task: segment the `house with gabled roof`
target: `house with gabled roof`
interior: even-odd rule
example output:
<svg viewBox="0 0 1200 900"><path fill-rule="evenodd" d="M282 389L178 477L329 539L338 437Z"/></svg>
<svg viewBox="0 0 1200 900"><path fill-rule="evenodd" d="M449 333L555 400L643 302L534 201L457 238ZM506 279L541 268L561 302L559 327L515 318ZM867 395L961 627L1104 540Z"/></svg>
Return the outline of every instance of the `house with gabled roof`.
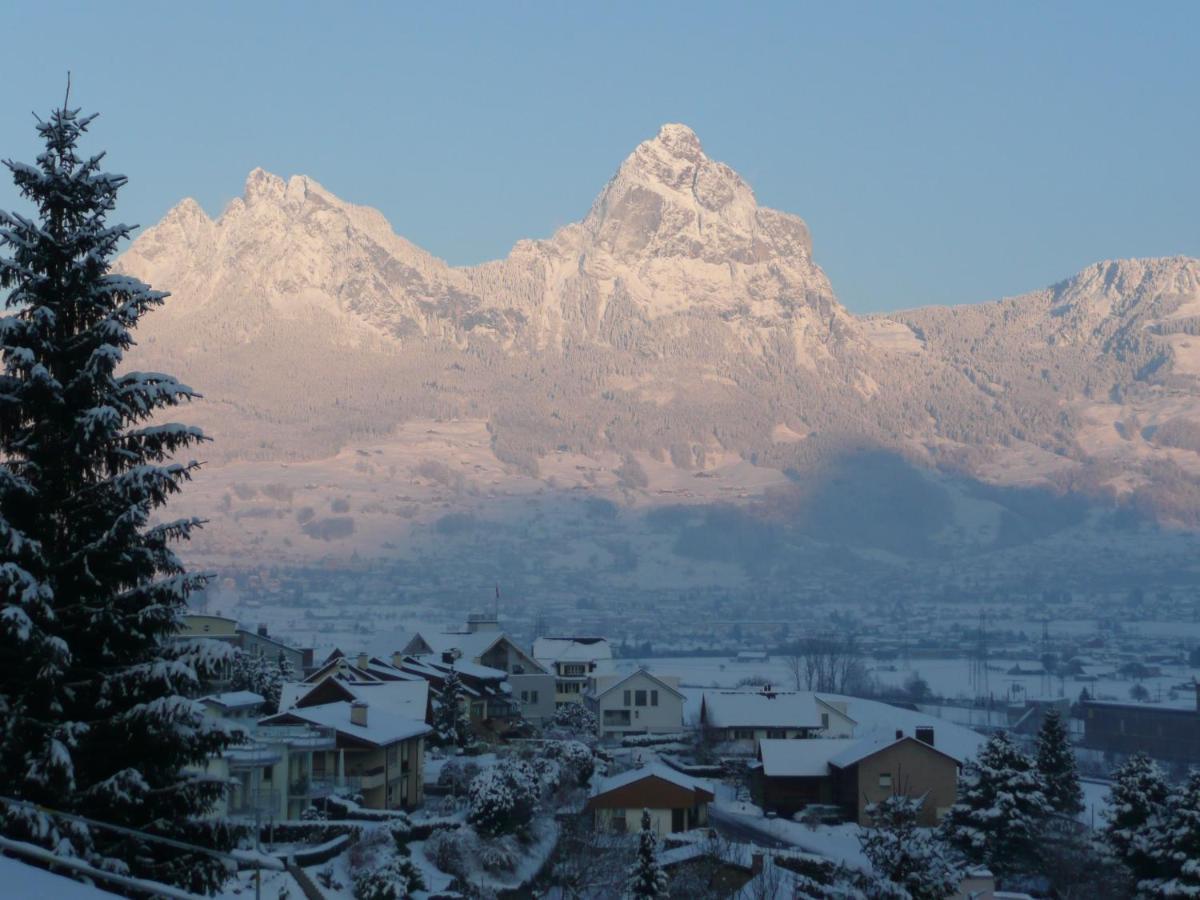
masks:
<svg viewBox="0 0 1200 900"><path fill-rule="evenodd" d="M923 799L918 823L934 826L956 801L958 775L963 761L935 745L933 728L921 727L914 736L900 730L857 738L764 739L759 742L756 764L752 768L752 795L764 810L787 816L813 806L836 808L844 819L864 825L871 824L867 806L897 794Z"/></svg>
<svg viewBox="0 0 1200 900"><path fill-rule="evenodd" d="M811 692L774 690L769 685L755 691L714 690L705 692L701 700L700 726L707 740L728 745L734 749L754 754L760 741L768 739L803 739L817 736L832 737L851 737L857 724L847 713L845 703Z"/></svg>
<svg viewBox="0 0 1200 900"><path fill-rule="evenodd" d="M422 658L441 657L457 654L454 658L491 669L507 673L513 699L520 703L522 716L528 721L542 723L552 718L555 710L555 679L549 670L500 628L497 618L487 614L473 613L468 618L465 631L447 632L421 632L412 634L399 652L401 656Z"/></svg>
<svg viewBox="0 0 1200 900"><path fill-rule="evenodd" d="M635 734L679 732L683 726L683 706L685 698L678 688L678 677L654 675L643 668L627 675L607 674L593 676L584 695L584 703L595 713L598 724L598 737L605 738Z"/></svg>
<svg viewBox="0 0 1200 900"><path fill-rule="evenodd" d="M600 780L586 803L585 809L593 814L597 831L622 833L639 831L642 810L650 811L652 827L660 836L705 826L708 821L708 806L715 797L712 787L706 782L683 774L660 763L628 771Z"/></svg>
<svg viewBox="0 0 1200 900"><path fill-rule="evenodd" d="M613 658L611 648L606 638L586 636L540 637L534 640L533 655L538 662L555 676L555 701L558 706L573 702L581 703L591 677L601 671Z"/></svg>
<svg viewBox="0 0 1200 900"><path fill-rule="evenodd" d="M260 720L260 725L273 726L311 725L333 733L335 745L312 756L311 779L361 793L368 808L412 808L423 803L423 765L425 736L431 733L432 709L428 683L418 678L406 679L353 681L334 672L313 683L285 686L279 713Z"/></svg>

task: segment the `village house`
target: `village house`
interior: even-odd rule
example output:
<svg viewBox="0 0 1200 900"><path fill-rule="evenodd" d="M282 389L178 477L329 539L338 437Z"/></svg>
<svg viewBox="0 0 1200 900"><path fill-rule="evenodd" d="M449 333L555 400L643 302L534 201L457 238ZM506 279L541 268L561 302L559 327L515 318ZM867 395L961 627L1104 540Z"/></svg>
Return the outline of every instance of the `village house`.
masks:
<svg viewBox="0 0 1200 900"><path fill-rule="evenodd" d="M759 741L770 739L800 739L820 736L837 738L853 736L856 722L847 715L845 703L825 698L813 692L779 691L768 686L756 691L706 691L701 699L700 727L705 739L712 742L729 745L730 750L751 754L756 752Z"/></svg>
<svg viewBox="0 0 1200 900"><path fill-rule="evenodd" d="M405 644L397 648L403 656L442 658L447 653L457 653L459 659L480 666L507 673L512 696L520 705L523 718L536 724L548 722L554 716L556 678L550 671L501 630L497 619L490 614L471 613L464 632L417 633L409 637Z"/></svg>
<svg viewBox="0 0 1200 900"><path fill-rule="evenodd" d="M209 761L205 773L223 779L230 787L210 814L216 817L250 818L283 820L299 818L315 799L328 795L333 786L312 779L313 755L331 750L336 746L333 730L305 724L293 726L273 726L260 724L257 720L265 705L264 698L252 692L239 691L212 695L199 699L206 715L219 720L231 730L240 734L240 741Z"/></svg>
<svg viewBox="0 0 1200 900"><path fill-rule="evenodd" d="M612 651L607 639L600 637L541 637L534 640L533 653L536 660L556 677L555 698L556 705L573 702L581 704L590 678L612 661Z"/></svg>
<svg viewBox="0 0 1200 900"><path fill-rule="evenodd" d="M655 764L606 778L599 782L586 804L586 810L592 813L597 831L621 833L639 831L642 810L649 810L653 829L659 836L705 826L708 821L708 806L714 799L714 793L705 782L692 778L661 764Z"/></svg>
<svg viewBox="0 0 1200 900"><path fill-rule="evenodd" d="M448 651L438 656L406 656L398 652L388 661L361 652L352 659L335 649L323 664L304 681L310 684L333 677L352 685L367 685L392 682L417 680L425 682L439 703L445 680L452 669L457 673L461 687L460 702L466 711L473 731L481 740L493 740L521 729L524 725L520 703L513 698L507 672L461 660L456 651Z"/></svg>
<svg viewBox="0 0 1200 900"><path fill-rule="evenodd" d="M240 627L236 619L217 615L189 614L184 616L181 630L174 636L178 641L200 638L213 639L230 645L244 652L271 660L285 659L297 677L302 677L313 670L313 652L311 648L300 649L270 636L266 625L261 625L254 631ZM217 683L228 682L228 673Z"/></svg>
<svg viewBox="0 0 1200 900"><path fill-rule="evenodd" d="M752 769L752 796L763 809L787 817L812 806L835 808L843 819L865 825L871 824L866 807L896 793L924 800L919 817L920 825L936 825L957 799L957 783L961 760L935 746L933 728L918 727L914 737L897 730L893 735L873 735L865 738L805 739L766 739L759 742L758 762Z"/></svg>
<svg viewBox="0 0 1200 900"><path fill-rule="evenodd" d="M628 675L611 674L592 676L583 700L597 717L597 737L603 738L650 733L673 733L682 730L684 696L678 689L679 678L654 675L642 668Z"/></svg>
<svg viewBox="0 0 1200 900"><path fill-rule="evenodd" d="M433 730L428 722L431 712L428 683L420 679L349 683L339 677L328 677L302 690L290 685L281 704L281 712L260 721L261 726L311 725L333 731L336 745L313 756L311 778L341 789L361 793L365 806L380 809L410 809L423 803L424 738Z"/></svg>

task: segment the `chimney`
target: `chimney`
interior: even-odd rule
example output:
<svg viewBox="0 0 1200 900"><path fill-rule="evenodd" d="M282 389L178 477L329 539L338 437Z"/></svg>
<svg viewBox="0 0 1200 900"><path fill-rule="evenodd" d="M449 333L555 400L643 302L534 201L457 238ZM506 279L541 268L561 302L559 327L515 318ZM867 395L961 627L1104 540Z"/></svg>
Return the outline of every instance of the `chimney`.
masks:
<svg viewBox="0 0 1200 900"><path fill-rule="evenodd" d="M760 851L756 851L751 854L751 873L754 875L758 875L763 871L764 865L764 854Z"/></svg>
<svg viewBox="0 0 1200 900"><path fill-rule="evenodd" d="M359 652L357 659L357 667L361 669L367 668L369 661L369 655L365 652Z"/></svg>
<svg viewBox="0 0 1200 900"><path fill-rule="evenodd" d="M392 665L398 668L402 665L404 657L402 653L396 650L392 655Z"/></svg>
<svg viewBox="0 0 1200 900"><path fill-rule="evenodd" d="M935 746L935 732L933 726L917 726L915 730L915 735L916 739L932 747Z"/></svg>
<svg viewBox="0 0 1200 900"><path fill-rule="evenodd" d="M359 726L366 727L368 720L368 704L364 701L356 700L351 703L350 712L350 716L351 724Z"/></svg>
<svg viewBox="0 0 1200 900"><path fill-rule="evenodd" d="M904 733L902 729L896 729L895 734L895 739L898 740L902 739L904 737Z"/></svg>
<svg viewBox="0 0 1200 900"><path fill-rule="evenodd" d="M266 623L260 623L257 628L257 634L262 637L268 637L268 627Z"/></svg>

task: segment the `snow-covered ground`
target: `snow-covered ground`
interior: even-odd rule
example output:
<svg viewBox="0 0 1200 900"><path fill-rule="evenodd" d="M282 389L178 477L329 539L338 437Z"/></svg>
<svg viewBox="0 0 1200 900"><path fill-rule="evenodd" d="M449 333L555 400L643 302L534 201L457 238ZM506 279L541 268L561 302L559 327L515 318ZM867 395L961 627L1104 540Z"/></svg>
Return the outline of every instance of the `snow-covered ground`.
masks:
<svg viewBox="0 0 1200 900"><path fill-rule="evenodd" d="M36 867L5 856L0 856L0 895L13 898L44 898L48 900L106 900L119 896L109 892Z"/></svg>
<svg viewBox="0 0 1200 900"><path fill-rule="evenodd" d="M986 690L971 683L972 660L964 657L893 661L865 660L870 674L884 687L901 687L916 674L927 682L933 694L947 698L969 700L982 693L1021 702L1028 698L1054 698L1066 696L1074 701L1085 687L1093 697L1100 699L1128 700L1134 681L1113 677L1061 679L1034 674L1007 674L1019 664L1028 671L1030 661L995 659L989 661ZM731 687L748 678L762 678L783 689L794 688L795 680L785 657L771 657L764 661L742 662L723 657L682 657L625 658L612 661L613 671L628 672L644 667L655 673L678 676L684 686L704 688ZM1164 666L1162 675L1137 680L1148 691L1151 699L1170 705L1191 705L1195 702L1193 693L1180 691L1177 686L1190 682L1200 671L1183 666Z"/></svg>

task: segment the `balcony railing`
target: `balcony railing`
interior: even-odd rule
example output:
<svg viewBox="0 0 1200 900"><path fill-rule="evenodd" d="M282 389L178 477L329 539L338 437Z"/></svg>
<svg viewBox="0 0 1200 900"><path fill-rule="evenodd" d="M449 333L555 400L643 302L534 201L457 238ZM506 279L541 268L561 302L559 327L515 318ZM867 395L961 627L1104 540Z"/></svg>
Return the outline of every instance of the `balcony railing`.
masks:
<svg viewBox="0 0 1200 900"><path fill-rule="evenodd" d="M277 815L281 807L282 798L280 792L269 789L259 789L243 793L236 790L231 794L228 804L229 815L241 817L259 815L267 816Z"/></svg>
<svg viewBox="0 0 1200 900"><path fill-rule="evenodd" d="M314 799L326 797L333 793L337 786L336 779L323 777L300 778L289 786L288 792L291 799Z"/></svg>
<svg viewBox="0 0 1200 900"><path fill-rule="evenodd" d="M254 727L253 736L258 740L270 743L286 743L289 747L299 750L331 750L336 748L336 734L332 728L312 726L278 725Z"/></svg>
<svg viewBox="0 0 1200 900"><path fill-rule="evenodd" d="M240 745L230 746L224 752L225 757L228 761L231 768L261 768L277 764L282 761L282 755L263 744L250 743Z"/></svg>

